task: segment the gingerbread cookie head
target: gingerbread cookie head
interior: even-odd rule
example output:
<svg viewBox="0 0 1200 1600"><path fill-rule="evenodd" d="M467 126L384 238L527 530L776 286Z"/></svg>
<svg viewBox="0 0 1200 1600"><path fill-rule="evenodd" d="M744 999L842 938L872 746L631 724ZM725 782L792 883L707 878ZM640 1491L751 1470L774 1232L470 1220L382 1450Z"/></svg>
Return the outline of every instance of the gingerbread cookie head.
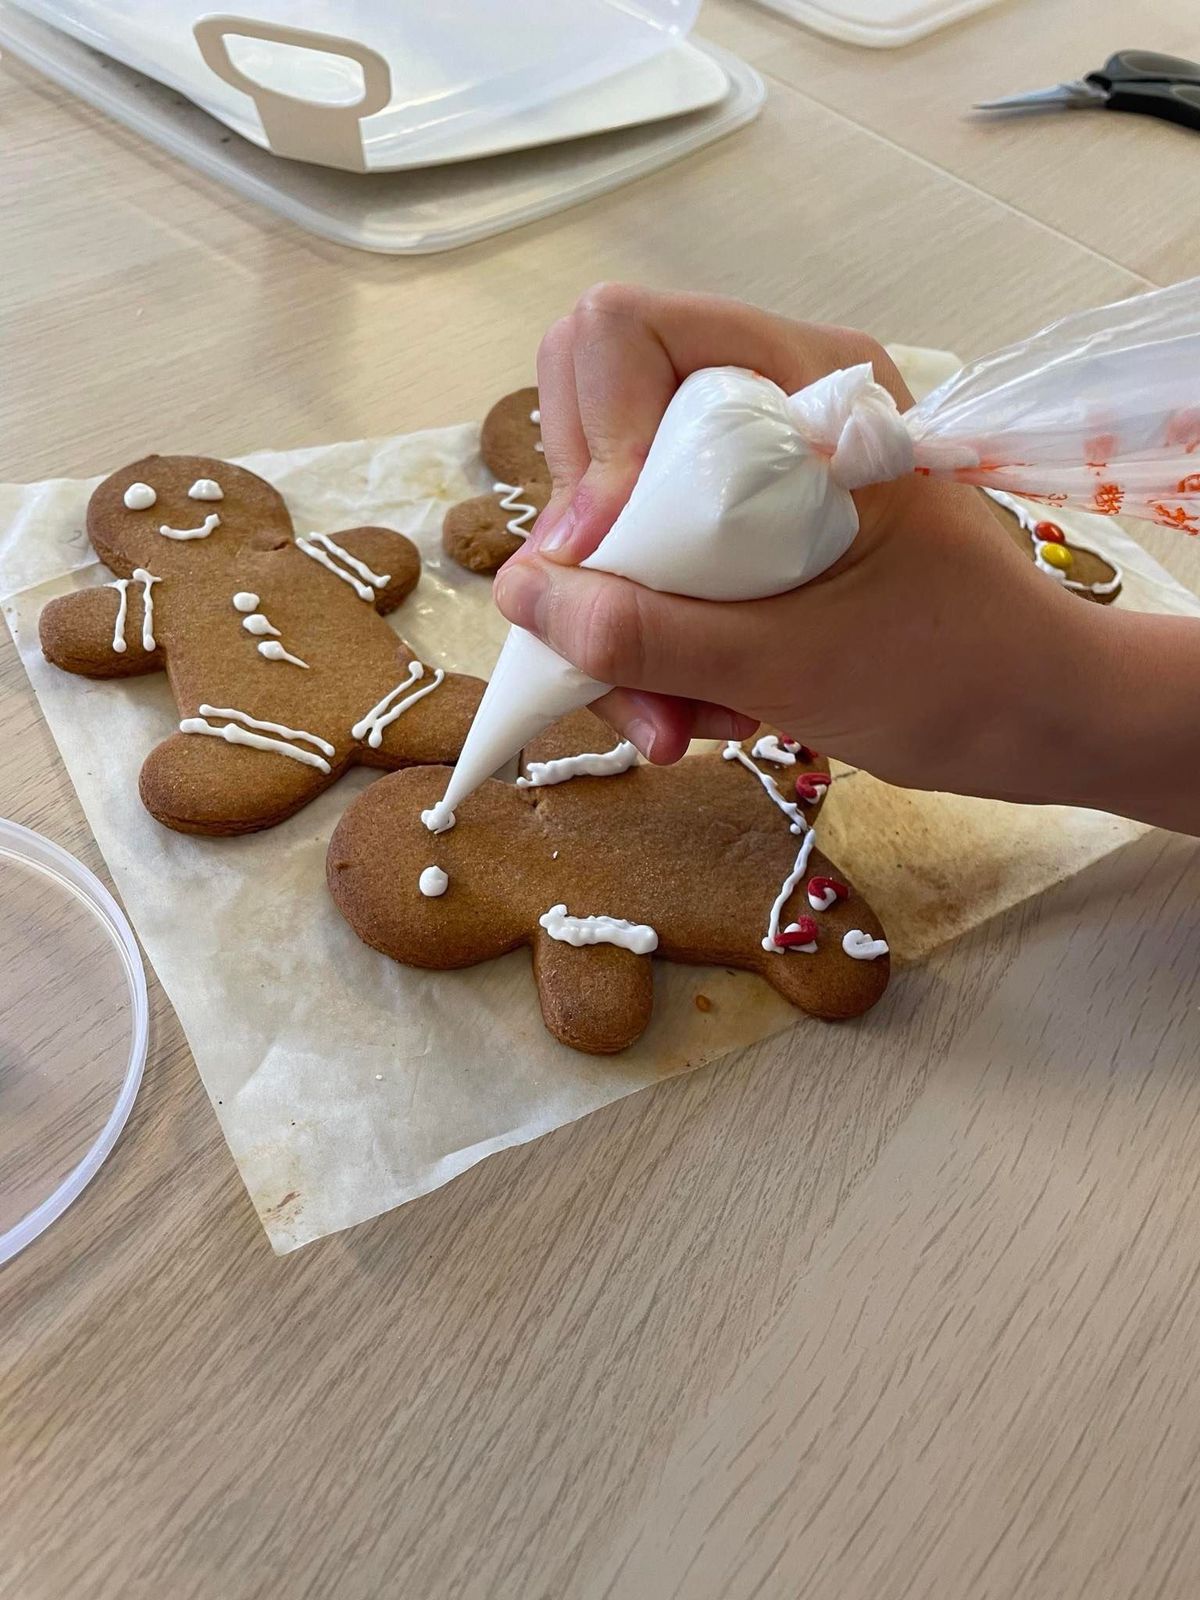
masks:
<svg viewBox="0 0 1200 1600"><path fill-rule="evenodd" d="M490 574L519 549L539 513L547 506L552 486L542 447L537 388L528 387L507 396L491 408L482 427L480 449L484 465L494 478L491 491L450 508L443 522L443 546L448 555L470 570Z"/></svg>
<svg viewBox="0 0 1200 1600"><path fill-rule="evenodd" d="M1110 604L1120 592L1124 580L1121 569L1095 550L1070 540L1061 526L1050 517L1036 511L1005 491L985 489L994 510L1016 545L1046 576L1082 598L1101 604Z"/></svg>
<svg viewBox="0 0 1200 1600"><path fill-rule="evenodd" d="M44 655L63 669L94 678L125 677L166 668L179 710L178 731L148 755L138 782L142 801L157 819L178 830L222 835L249 831L283 821L355 763L385 767L455 760L483 689L481 683L422 663L382 618L407 596L419 577L420 559L410 540L388 529L366 527L295 537L286 505L273 487L254 473L210 458L151 456L111 476L95 490L86 523L95 548L117 577L109 583L63 596L46 606L38 623Z"/></svg>
<svg viewBox="0 0 1200 1600"><path fill-rule="evenodd" d="M543 1017L553 1036L577 1049L606 1054L625 1048L643 1031L653 1007L650 957L754 970L809 1014L832 1019L854 1016L874 1003L887 985L889 958L878 919L849 883L818 851L811 822L829 785L817 783L810 802L799 798L795 776L777 780L762 770L748 745L691 755L672 769L625 761L622 744L570 718L527 754L523 788L489 781L463 804L452 828L432 834L426 823L444 788L444 774L414 769L382 781L352 803L331 840L327 876L334 899L360 938L394 959L419 967L456 969L529 945ZM783 748L794 757L801 781L818 767Z"/></svg>

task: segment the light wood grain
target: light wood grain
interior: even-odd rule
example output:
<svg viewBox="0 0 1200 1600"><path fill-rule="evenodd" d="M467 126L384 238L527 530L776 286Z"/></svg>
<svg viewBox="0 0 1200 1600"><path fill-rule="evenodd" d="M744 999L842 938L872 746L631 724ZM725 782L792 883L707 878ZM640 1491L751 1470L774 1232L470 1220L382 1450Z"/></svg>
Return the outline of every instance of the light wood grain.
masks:
<svg viewBox="0 0 1200 1600"><path fill-rule="evenodd" d="M808 1027L493 1159L427 1200L279 1262L269 1254L168 1005L152 980L153 1038L146 1082L122 1144L76 1208L0 1278L0 1592L27 1600L413 1596L417 1600L736 1596L1190 1596L1197 1591L1190 1494L1199 1425L1187 1383L1199 1307L1193 1274L1197 847L1155 837L909 973L861 1026ZM1153 255L1109 259L1061 220L1013 214L1025 157L1013 146L987 192L978 175L940 171L918 146L934 111L903 133L861 126L866 85L922 103L911 56L845 55L864 87L855 119L792 71L799 34L733 1L705 12L707 29L779 72L763 122L702 155L586 208L455 255L400 262L321 245L222 193L16 68L0 79L6 141L0 156L0 475L98 472L149 447L229 452L407 429L469 417L528 372L537 333L589 280L620 276L725 290L802 315L861 323L884 336L977 352L1071 307L1136 290L1186 241L1182 228ZM104 871L11 646L0 644L0 811L46 832ZM1140 210L1166 214L1175 199L1156 130L1127 124ZM1009 50L1014 5L971 23L975 52ZM1081 24L1074 71L1117 42ZM1200 578L1197 553L1174 541L1175 570Z"/></svg>

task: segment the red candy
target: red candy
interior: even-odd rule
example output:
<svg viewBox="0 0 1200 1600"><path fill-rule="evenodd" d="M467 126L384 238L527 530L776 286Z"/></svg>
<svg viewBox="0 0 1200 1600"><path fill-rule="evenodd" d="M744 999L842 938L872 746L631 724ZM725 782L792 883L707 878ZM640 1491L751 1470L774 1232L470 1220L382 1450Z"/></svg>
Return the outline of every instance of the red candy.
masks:
<svg viewBox="0 0 1200 1600"><path fill-rule="evenodd" d="M780 740L781 746L790 753L795 754L800 761L807 763L816 759L816 754L810 747L786 734L780 734Z"/></svg>
<svg viewBox="0 0 1200 1600"><path fill-rule="evenodd" d="M774 942L780 949L809 944L817 941L818 931L815 919L807 915L797 918L794 926L776 933Z"/></svg>
<svg viewBox="0 0 1200 1600"><path fill-rule="evenodd" d="M840 881L827 876L818 875L810 879L807 885L807 892L810 897L817 900L824 900L831 890L837 900L846 901L849 896L849 887Z"/></svg>
<svg viewBox="0 0 1200 1600"><path fill-rule="evenodd" d="M820 798L821 791L831 784L831 775L826 772L801 773L795 780L795 790L799 799L811 803Z"/></svg>
<svg viewBox="0 0 1200 1600"><path fill-rule="evenodd" d="M1034 532L1035 536L1039 541L1060 544L1066 543L1064 531L1056 524L1050 521L1040 521L1035 525Z"/></svg>

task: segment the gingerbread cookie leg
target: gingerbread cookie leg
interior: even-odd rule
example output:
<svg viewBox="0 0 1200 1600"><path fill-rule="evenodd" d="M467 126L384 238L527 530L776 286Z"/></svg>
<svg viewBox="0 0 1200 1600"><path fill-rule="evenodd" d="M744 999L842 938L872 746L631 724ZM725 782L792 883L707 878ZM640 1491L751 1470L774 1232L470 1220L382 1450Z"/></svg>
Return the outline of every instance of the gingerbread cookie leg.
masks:
<svg viewBox="0 0 1200 1600"><path fill-rule="evenodd" d="M540 928L533 941L533 968L541 1012L548 1031L560 1042L572 1048L598 1054L615 1054L635 1042L649 1024L653 1002L652 966L649 955L613 946L575 947Z"/></svg>
<svg viewBox="0 0 1200 1600"><path fill-rule="evenodd" d="M492 407L482 425L480 449L484 464L493 476L492 492L450 507L443 522L443 548L456 562L477 573L492 574L518 550L550 498L551 483L541 446L537 389L531 386L504 397Z"/></svg>
<svg viewBox="0 0 1200 1600"><path fill-rule="evenodd" d="M45 606L39 620L39 640L46 659L62 669L83 676L102 679L128 677L163 670L165 660L154 633L154 586L160 581L146 569L135 566L130 577L118 578L101 586L58 597Z"/></svg>

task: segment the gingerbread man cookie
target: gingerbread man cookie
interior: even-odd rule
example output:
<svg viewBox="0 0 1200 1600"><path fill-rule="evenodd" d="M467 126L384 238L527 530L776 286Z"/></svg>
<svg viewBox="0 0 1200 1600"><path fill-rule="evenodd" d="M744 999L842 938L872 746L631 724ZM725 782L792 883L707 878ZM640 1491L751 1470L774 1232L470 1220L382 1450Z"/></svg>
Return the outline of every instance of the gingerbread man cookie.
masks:
<svg viewBox="0 0 1200 1600"><path fill-rule="evenodd" d="M773 735L688 757L670 769L641 763L585 712L565 720L526 752L523 786L489 781L462 805L453 828L433 835L422 819L445 790L445 773L417 768L380 781L351 803L330 843L326 872L334 901L362 940L395 960L427 969L467 967L528 944L544 1022L556 1039L584 1052L610 1054L633 1044L650 1020L653 995L650 955L685 963L744 968L758 973L801 1010L828 1020L856 1016L880 999L889 978L889 951L878 920L864 900L816 849L812 823L828 788L828 771L804 748Z"/></svg>
<svg viewBox="0 0 1200 1600"><path fill-rule="evenodd" d="M39 634L45 657L65 670L93 678L117 678L165 670L181 715L178 731L150 752L140 772L140 798L156 819L179 831L228 836L265 828L293 814L356 763L385 768L455 761L482 693L481 682L423 665L383 619L415 587L421 562L412 541L388 529L371 527L296 537L285 502L272 486L246 469L203 456L149 456L111 475L94 491L87 509L87 532L96 552L115 575L113 582L60 597L44 607Z"/></svg>
<svg viewBox="0 0 1200 1600"><path fill-rule="evenodd" d="M984 489L1001 521L1019 547L1040 570L1072 592L1095 603L1110 604L1122 588L1123 574L1120 568L1091 548L1068 541L1064 530L1052 520L1038 513L1004 491Z"/></svg>
<svg viewBox="0 0 1200 1600"><path fill-rule="evenodd" d="M541 444L537 388L528 387L507 396L494 405L483 422L480 448L484 465L494 478L492 492L452 506L443 520L443 546L447 553L464 567L481 574L492 574L519 548L539 513L546 507L552 487Z"/></svg>

